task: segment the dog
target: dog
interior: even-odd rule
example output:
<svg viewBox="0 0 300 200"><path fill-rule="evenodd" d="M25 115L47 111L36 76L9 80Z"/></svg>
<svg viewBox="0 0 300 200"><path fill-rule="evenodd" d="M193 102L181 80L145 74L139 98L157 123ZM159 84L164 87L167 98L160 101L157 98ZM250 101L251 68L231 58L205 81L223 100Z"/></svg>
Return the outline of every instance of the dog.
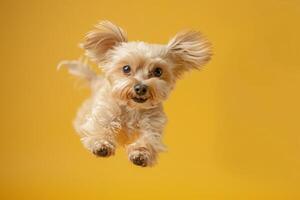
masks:
<svg viewBox="0 0 300 200"><path fill-rule="evenodd" d="M140 41L128 41L126 33L123 29L109 21L100 21L91 31L87 33L80 47L84 49L87 58L98 65L103 73L99 75L88 66L87 62L82 60L62 61L57 67L66 66L71 74L75 75L87 80L92 92L91 97L84 102L77 114L74 124L75 130L80 135L83 146L98 157L108 157L114 155L117 146L125 146L129 160L134 164L141 167L152 166L156 163L159 153L165 151L165 146L162 141L162 133L167 121L162 104L168 97L170 93L174 88L176 82L184 73L193 69L199 69L211 59L211 44L198 31L182 31L178 33L166 44L150 44Z"/></svg>

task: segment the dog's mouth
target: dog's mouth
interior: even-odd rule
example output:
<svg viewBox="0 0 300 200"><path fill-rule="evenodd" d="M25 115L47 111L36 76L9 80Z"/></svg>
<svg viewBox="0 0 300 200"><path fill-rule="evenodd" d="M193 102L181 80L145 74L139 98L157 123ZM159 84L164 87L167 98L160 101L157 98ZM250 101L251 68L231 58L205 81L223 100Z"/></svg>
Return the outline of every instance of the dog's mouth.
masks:
<svg viewBox="0 0 300 200"><path fill-rule="evenodd" d="M132 98L134 102L139 103L143 103L147 101L149 99L147 98L138 97L134 97Z"/></svg>

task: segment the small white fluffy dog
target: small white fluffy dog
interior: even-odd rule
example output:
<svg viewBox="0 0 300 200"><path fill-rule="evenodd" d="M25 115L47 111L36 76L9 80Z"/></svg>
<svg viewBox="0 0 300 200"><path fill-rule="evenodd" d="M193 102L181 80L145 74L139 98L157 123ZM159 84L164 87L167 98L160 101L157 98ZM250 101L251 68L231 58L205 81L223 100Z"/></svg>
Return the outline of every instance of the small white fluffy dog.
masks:
<svg viewBox="0 0 300 200"><path fill-rule="evenodd" d="M80 109L74 122L74 127L81 137L81 141L86 148L94 154L101 157L107 157L114 154L117 145L122 145L126 147L129 159L136 165L141 166L152 166L157 160L158 153L165 150L162 140L162 133L167 120L163 110L162 102L167 99L169 94L174 87L176 81L183 73L192 69L198 69L209 61L211 54L210 44L203 38L199 32L193 31L188 31L180 32L165 45L155 44L150 44L143 42L128 42L126 34L121 28L108 21L103 21L96 25L94 29L87 34L81 46L85 51L86 56L99 65L103 71L103 75L98 75L89 68L86 63L79 61L62 61L59 66L65 65L71 74L76 75L89 81L92 92L91 97L85 101Z"/></svg>

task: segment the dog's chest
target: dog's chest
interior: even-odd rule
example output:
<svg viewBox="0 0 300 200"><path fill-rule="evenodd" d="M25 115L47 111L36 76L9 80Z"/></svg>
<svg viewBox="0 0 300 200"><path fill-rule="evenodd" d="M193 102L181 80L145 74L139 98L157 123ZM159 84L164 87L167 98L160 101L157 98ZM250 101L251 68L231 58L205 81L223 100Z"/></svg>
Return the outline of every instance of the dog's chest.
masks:
<svg viewBox="0 0 300 200"><path fill-rule="evenodd" d="M139 137L140 133L140 123L142 115L141 113L133 110L129 110L125 108L121 108L121 118L120 116L121 122L121 128L118 133L117 136L117 140L118 144L123 145L127 145L131 143L137 139Z"/></svg>
<svg viewBox="0 0 300 200"><path fill-rule="evenodd" d="M121 108L122 111L121 118L122 125L122 129L126 130L126 132L130 134L131 133L138 132L140 128L140 123L143 117L143 115L140 111L132 109L125 108Z"/></svg>

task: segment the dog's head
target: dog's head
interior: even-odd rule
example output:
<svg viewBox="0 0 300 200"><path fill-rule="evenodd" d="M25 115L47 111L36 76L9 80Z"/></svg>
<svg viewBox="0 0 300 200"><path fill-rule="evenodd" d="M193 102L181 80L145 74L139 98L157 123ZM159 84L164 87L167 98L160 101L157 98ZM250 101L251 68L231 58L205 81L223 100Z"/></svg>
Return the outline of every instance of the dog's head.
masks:
<svg viewBox="0 0 300 200"><path fill-rule="evenodd" d="M191 69L198 69L209 61L211 55L210 44L203 38L199 32L191 31L180 32L173 37L166 45L150 44L143 42L128 42L126 34L121 28L108 21L103 21L96 25L94 30L90 31L86 36L81 46L85 49L86 55L101 66L112 87L112 95L125 104L132 107L149 108L157 105L166 99L173 88L177 79L185 72Z"/></svg>

